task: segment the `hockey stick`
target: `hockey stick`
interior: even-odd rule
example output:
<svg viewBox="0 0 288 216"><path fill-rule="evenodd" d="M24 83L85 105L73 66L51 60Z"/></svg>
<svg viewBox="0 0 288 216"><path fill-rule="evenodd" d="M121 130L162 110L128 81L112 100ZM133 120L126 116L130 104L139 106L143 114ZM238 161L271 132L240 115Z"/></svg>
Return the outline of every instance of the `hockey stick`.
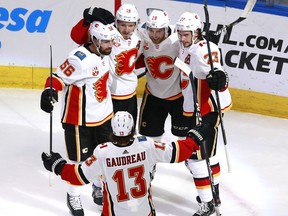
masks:
<svg viewBox="0 0 288 216"><path fill-rule="evenodd" d="M215 32L214 35L217 36L223 32L224 31L225 33L227 29L232 28L232 27L246 19L254 7L254 4L255 6L257 0L248 0L243 11L241 15L238 19L227 25L226 25L222 28ZM208 35L208 32L204 31L206 32L206 35ZM209 25L209 23L206 23L206 25Z"/></svg>
<svg viewBox="0 0 288 216"><path fill-rule="evenodd" d="M196 90L194 84L194 79L193 74L190 68L187 64L177 57L174 60L174 65L187 75L189 78L191 83L193 95L193 99L196 115L196 123L198 120L198 123L196 124L201 125L202 123L202 117L200 111L200 107L198 101ZM212 190L213 200L216 201L216 191L214 185L213 175L211 170L210 161L207 151L205 143L203 141L202 146L203 152L205 156L206 165L207 165L208 174L210 182L211 190ZM217 212L217 215L221 215L219 211L219 209L217 209L218 205L216 203L215 207Z"/></svg>
<svg viewBox="0 0 288 216"><path fill-rule="evenodd" d="M228 172L231 172L231 168L229 158L228 156L227 145L226 133L224 127L222 115L221 106L220 102L219 95L218 91L215 90L215 92L217 103L218 113L219 115L222 132L224 145L225 149L226 156L228 168ZM207 43L207 47L209 58L209 59L211 70L212 73L216 73L214 71L213 60L210 46L209 37L206 38ZM205 20L206 23L209 23L209 15L207 5L207 0L204 0L204 4ZM216 201L216 193L215 188L213 182L212 183L210 178L211 188L214 201ZM219 211L219 208L218 203L214 202L215 204L215 210L217 215L221 215ZM209 34L209 25L206 25L206 29L205 31L208 36ZM209 169L211 167L208 167L208 171Z"/></svg>
<svg viewBox="0 0 288 216"><path fill-rule="evenodd" d="M51 100L53 100L52 83L52 45L50 45L50 94ZM50 113L50 140L49 138L50 142L49 149L50 155L52 155L52 137L53 121L53 109ZM49 179L49 185L52 186L52 175L50 172Z"/></svg>
<svg viewBox="0 0 288 216"><path fill-rule="evenodd" d="M201 125L202 123L202 117L200 111L200 107L198 102L197 93L195 87L193 83L194 83L194 77L192 72L189 66L180 59L181 58L176 57L174 60L174 65L178 68L188 76L191 84L193 96L194 108L196 116L196 123L197 125Z"/></svg>
<svg viewBox="0 0 288 216"><path fill-rule="evenodd" d="M147 68L145 68L145 71L139 74L137 74L137 79L139 79L146 75L147 71L148 72Z"/></svg>
<svg viewBox="0 0 288 216"><path fill-rule="evenodd" d="M215 91L216 98L217 102L218 111L220 120L221 127L223 140L224 144L226 159L228 168L228 172L231 172L231 165L228 153L227 144L226 132L225 132L223 120L222 115L221 106L220 102L219 95L218 91ZM208 36L206 39L210 65L212 73L214 73L214 69L213 62L210 45ZM209 15L207 5L207 0L204 0L204 4L205 20L206 23L209 23ZM209 25L206 25L206 30L205 30L208 35L209 32Z"/></svg>

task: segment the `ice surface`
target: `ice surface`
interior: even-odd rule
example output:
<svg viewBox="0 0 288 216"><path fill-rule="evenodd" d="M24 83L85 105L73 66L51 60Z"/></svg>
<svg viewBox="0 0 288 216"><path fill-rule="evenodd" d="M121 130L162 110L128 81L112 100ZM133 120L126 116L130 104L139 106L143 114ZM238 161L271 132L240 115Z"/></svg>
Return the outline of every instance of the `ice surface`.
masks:
<svg viewBox="0 0 288 216"><path fill-rule="evenodd" d="M288 139L288 119L284 119L233 111L229 111L224 118L224 124L228 142L228 150L232 167L232 173L228 173L223 142L220 131L218 153L222 167L222 182L220 186L220 190L222 201L221 211L223 216L262 216L269 215L286 216L288 211L288 176L287 171ZM66 183L61 181L56 175L52 177L52 186L49 185L49 173L44 169L40 156L43 151L49 152L49 115L41 110L39 104L41 91L37 90L13 89L0 89L0 136L1 140L0 163L0 216L34 215L49 216L69 216L66 204ZM158 164L156 176L152 183L153 187L153 198L158 216L191 216L198 208L195 198L196 194L192 178L184 164ZM63 133L60 122L60 104L57 103L53 115L53 151L59 152L65 157L65 151ZM100 212L93 202L91 196L91 185L83 186L82 201L86 216L98 216ZM171 122L167 121L165 134L162 140L169 141L175 139L168 130Z"/></svg>

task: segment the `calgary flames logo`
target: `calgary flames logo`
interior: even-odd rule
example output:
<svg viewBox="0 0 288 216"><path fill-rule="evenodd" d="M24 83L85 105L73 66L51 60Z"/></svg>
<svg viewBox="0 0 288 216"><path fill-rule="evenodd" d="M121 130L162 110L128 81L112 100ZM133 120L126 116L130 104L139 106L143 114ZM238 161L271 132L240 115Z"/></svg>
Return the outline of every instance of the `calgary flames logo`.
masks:
<svg viewBox="0 0 288 216"><path fill-rule="evenodd" d="M109 76L109 72L106 72L101 78L97 80L98 81L94 83L95 96L96 100L100 103L105 99L107 98L108 91L107 90L107 83Z"/></svg>
<svg viewBox="0 0 288 216"><path fill-rule="evenodd" d="M138 52L139 51L135 48L124 52L122 52L116 56L116 61L117 63L115 71L116 71L116 74L120 76L124 74L129 74L133 72L135 65L135 60L137 56Z"/></svg>
<svg viewBox="0 0 288 216"><path fill-rule="evenodd" d="M147 59L147 63L151 74L153 78L166 79L168 79L172 74L174 69L173 64L173 60L171 57L167 56L161 56L157 57L148 57ZM161 66L163 66L163 69L161 69Z"/></svg>

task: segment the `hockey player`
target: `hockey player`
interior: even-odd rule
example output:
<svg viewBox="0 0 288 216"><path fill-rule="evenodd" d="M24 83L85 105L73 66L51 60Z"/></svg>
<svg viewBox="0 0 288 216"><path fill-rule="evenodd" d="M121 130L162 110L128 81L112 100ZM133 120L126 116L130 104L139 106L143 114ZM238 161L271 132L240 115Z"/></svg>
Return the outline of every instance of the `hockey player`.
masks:
<svg viewBox="0 0 288 216"><path fill-rule="evenodd" d="M112 24L105 25L97 21L92 23L89 30L91 37L91 42L85 44L70 52L67 59L60 65L52 76L52 86L53 100L58 101L58 92L63 90L62 116L61 120L65 135L65 139L68 158L76 164L85 160L91 156L97 144L105 142L109 140L109 135L112 130L110 121L113 115L113 111L111 95L108 86L109 72L110 68L108 55L111 54L114 37L115 39L116 30ZM84 212L81 204L80 195L81 188L68 184L67 200L67 204L72 214L76 216L83 216ZM49 113L53 110L52 99L50 95L50 78L48 78L45 85L46 89L42 92L41 99L41 109Z"/></svg>
<svg viewBox="0 0 288 216"><path fill-rule="evenodd" d="M183 98L180 86L180 73L178 68L174 67L173 62L174 58L178 56L179 48L179 43L177 34L173 32L170 26L170 20L167 12L163 10L151 8L146 11L148 16L145 25L144 32L142 29L143 47L143 56L137 62L137 66L141 67L141 59L147 71L146 76L147 81L143 97L139 115L139 133L152 138L160 143L164 132L165 121L170 113L171 118L171 130L172 134L179 137L179 139L184 138L188 130L189 119L183 115ZM156 165L155 165L152 177L153 180L156 170Z"/></svg>
<svg viewBox="0 0 288 216"><path fill-rule="evenodd" d="M148 137L142 136L134 137L135 130L132 115L125 111L118 111L113 117L111 122L113 133L111 133L111 138L112 142L107 142L97 146L92 156L83 163L79 164L69 164L57 153L48 154L43 152L42 157L43 163L46 169L60 176L64 180L75 185L81 185L88 184L94 180L95 176L101 175L105 178L104 191L105 195L102 216L108 216L112 215L123 216L154 216L156 215L152 199L150 174L152 166L157 162L175 163L183 161L189 157L193 151L199 149L200 142L204 141L207 135L213 128L208 124L193 128L188 133L186 139L165 144L156 142Z"/></svg>
<svg viewBox="0 0 288 216"><path fill-rule="evenodd" d="M121 110L127 111L132 114L135 123L137 120L137 102L136 89L138 84L138 80L135 71L135 63L141 51L141 39L137 34L136 28L137 30L139 19L139 15L136 7L132 4L124 4L117 10L116 14L115 25L117 29L117 36L114 41L111 54L109 55L110 63L110 74L112 78L112 82L110 86L114 112ZM108 14L108 12L101 12L106 9L96 8L88 8L84 10L83 19L78 22L71 30L71 37L76 43L81 44L87 42L88 38L88 29L91 21L101 19L101 14ZM93 184L93 194L94 202L101 207L103 196L100 182ZM107 22L111 23L112 20L110 14L104 18Z"/></svg>
<svg viewBox="0 0 288 216"><path fill-rule="evenodd" d="M213 132L207 137L206 146L209 157L216 193L216 203L218 207L221 203L219 193L219 187L220 167L218 159L216 156L219 119L219 115L215 95L215 91L219 92L221 108L223 112L229 110L232 105L231 96L228 89L228 77L221 65L220 54L218 46L210 42L211 51L213 58L214 73L211 69L207 46L207 42L203 37L201 31L202 25L199 17L196 13L185 12L180 17L176 24L176 28L181 45L181 49L179 53L179 58L183 60L190 67L194 77L193 84L195 87L202 117L202 122L211 124L214 128ZM199 202L200 208L193 216L206 216L214 214L215 211L208 173L205 157L201 150L196 150L193 154L185 163L193 175L194 181L198 194L197 201ZM193 124L196 125L195 113L193 99L193 94L189 77L181 72L182 90L184 98L184 111L187 116L193 116Z"/></svg>
<svg viewBox="0 0 288 216"><path fill-rule="evenodd" d="M139 133L143 135L151 137L156 141L160 142L164 133L164 126L168 115L171 114L171 131L173 135L184 138L188 130L188 120L183 114L183 98L180 85L180 73L178 68L174 67L173 62L174 58L178 56L179 48L179 43L177 35L169 26L170 20L167 12L159 9L148 9L147 12L148 17L147 18L142 36L144 44L143 53L144 64L147 69L146 77L147 81L140 110L139 121ZM139 58L138 65L140 65Z"/></svg>
<svg viewBox="0 0 288 216"><path fill-rule="evenodd" d="M137 76L135 72L135 62L141 52L141 39L137 33L139 19L139 15L136 7L132 4L125 3L117 10L115 20L115 25L118 31L116 39L115 38L110 58L111 70L110 72L112 77L111 92L114 110L114 112L121 110L127 111L131 113L136 123L137 119L137 102L136 89L138 82ZM90 8L84 10L84 18L77 23L71 30L71 37L77 44L82 44L88 41L88 33L89 23L94 20L98 20L100 15L99 12L99 8ZM106 20L111 22L111 18Z"/></svg>

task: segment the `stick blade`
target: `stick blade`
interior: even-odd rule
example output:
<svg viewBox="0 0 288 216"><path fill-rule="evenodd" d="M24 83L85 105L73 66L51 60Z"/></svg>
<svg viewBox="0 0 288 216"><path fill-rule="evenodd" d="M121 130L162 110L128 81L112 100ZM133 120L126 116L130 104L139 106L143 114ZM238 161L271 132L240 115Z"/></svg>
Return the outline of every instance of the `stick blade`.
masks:
<svg viewBox="0 0 288 216"><path fill-rule="evenodd" d="M190 75L191 71L190 67L184 62L179 58L177 56L174 60L174 65L182 71L188 76Z"/></svg>

